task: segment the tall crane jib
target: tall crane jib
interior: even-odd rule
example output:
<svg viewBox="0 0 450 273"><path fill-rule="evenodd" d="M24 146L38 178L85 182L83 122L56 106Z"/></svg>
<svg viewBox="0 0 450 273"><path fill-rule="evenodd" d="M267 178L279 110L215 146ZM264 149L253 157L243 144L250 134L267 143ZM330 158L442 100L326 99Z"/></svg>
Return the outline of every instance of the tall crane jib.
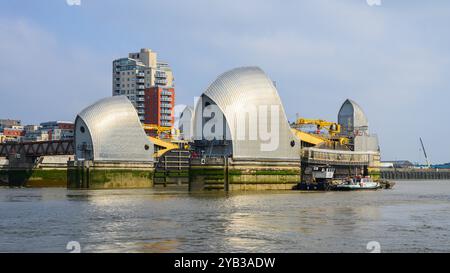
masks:
<svg viewBox="0 0 450 273"><path fill-rule="evenodd" d="M311 144L316 145L323 143L329 144L338 143L342 145L346 145L349 143L349 139L345 136L341 136L341 125L335 122L332 122L320 119L315 119L297 118L293 125L294 126L293 131L303 141L307 142ZM311 125L316 126L316 133L306 133L301 131L300 126ZM329 135L325 135L321 132L323 129L327 131Z"/></svg>
<svg viewBox="0 0 450 273"><path fill-rule="evenodd" d="M430 168L431 168L431 165L426 151L423 140L422 139L421 137L420 140L421 145L426 161L427 167Z"/></svg>

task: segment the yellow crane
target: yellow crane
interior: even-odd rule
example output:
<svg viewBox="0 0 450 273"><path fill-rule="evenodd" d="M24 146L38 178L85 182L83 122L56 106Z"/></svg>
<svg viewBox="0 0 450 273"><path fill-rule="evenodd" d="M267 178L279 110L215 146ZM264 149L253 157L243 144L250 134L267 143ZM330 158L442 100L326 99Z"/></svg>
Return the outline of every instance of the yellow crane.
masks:
<svg viewBox="0 0 450 273"><path fill-rule="evenodd" d="M158 136L158 138L164 133L168 135L169 137L170 138L172 130L172 127L167 127L161 126L154 124L144 124L142 125L144 129L144 130L148 131L152 131L156 132L156 136Z"/></svg>
<svg viewBox="0 0 450 273"><path fill-rule="evenodd" d="M307 143L311 145L316 146L323 143L327 142L328 140L324 138L317 135L307 133L297 129L293 128L292 127L292 132L303 142Z"/></svg>
<svg viewBox="0 0 450 273"><path fill-rule="evenodd" d="M172 132L172 127L167 127L161 126L154 124L142 124L143 129L147 131L152 131L156 133L155 136L149 136L150 141L155 144L155 150L154 157L159 157L163 155L170 150L179 149L182 145L185 150L188 148L188 141L175 141L171 138L173 137ZM166 135L166 139L161 139L162 134Z"/></svg>
<svg viewBox="0 0 450 273"><path fill-rule="evenodd" d="M318 131L321 131L322 129L326 129L329 133L330 136L335 136L341 133L341 125L335 122L330 122L325 120L317 119L311 119L299 118L294 124L299 126L306 125L316 125Z"/></svg>
<svg viewBox="0 0 450 273"><path fill-rule="evenodd" d="M293 124L298 127L306 125L315 125L317 128L316 134L311 134L303 132L298 129L293 129L297 131L293 133L299 137L304 141L311 144L316 145L323 143L329 143L338 142L343 145L348 144L349 140L348 138L339 136L341 132L341 125L335 122L332 122L320 119L312 119L300 118ZM328 131L329 136L326 136L319 133L324 129Z"/></svg>

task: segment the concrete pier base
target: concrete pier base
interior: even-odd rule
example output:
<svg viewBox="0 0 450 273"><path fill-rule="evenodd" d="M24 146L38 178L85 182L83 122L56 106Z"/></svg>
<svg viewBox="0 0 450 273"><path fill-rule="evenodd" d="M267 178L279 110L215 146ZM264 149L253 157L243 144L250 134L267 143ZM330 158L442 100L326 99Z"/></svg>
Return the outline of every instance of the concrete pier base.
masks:
<svg viewBox="0 0 450 273"><path fill-rule="evenodd" d="M153 187L154 164L146 162L128 163L117 162L113 163L85 161L70 161L68 164L68 179L67 188L72 189L103 189L138 188L149 188Z"/></svg>
<svg viewBox="0 0 450 273"><path fill-rule="evenodd" d="M17 187L66 187L67 183L67 161L70 156L43 156L36 159L26 158L21 158L20 160L14 159L7 161L7 164L0 165L0 182L2 186Z"/></svg>
<svg viewBox="0 0 450 273"><path fill-rule="evenodd" d="M190 172L190 191L216 190L225 191L242 191L277 190L292 190L300 181L301 168L300 167L300 162L272 162L234 161L230 159L218 158L210 158L203 161L199 160L192 160Z"/></svg>

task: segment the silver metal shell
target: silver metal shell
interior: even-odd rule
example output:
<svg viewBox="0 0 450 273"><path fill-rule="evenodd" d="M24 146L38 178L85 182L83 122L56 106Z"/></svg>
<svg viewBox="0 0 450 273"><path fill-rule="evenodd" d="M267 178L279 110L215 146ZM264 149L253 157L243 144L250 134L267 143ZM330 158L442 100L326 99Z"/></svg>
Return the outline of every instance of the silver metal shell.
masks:
<svg viewBox="0 0 450 273"><path fill-rule="evenodd" d="M124 96L115 96L107 98L101 100L88 107L78 114L75 124L75 142L76 156L78 160L83 159L87 160L102 161L137 162L144 162L153 161L154 144L147 137L141 125L139 118L135 109L131 102Z"/></svg>
<svg viewBox="0 0 450 273"><path fill-rule="evenodd" d="M245 160L249 159L256 160L299 160L300 156L300 141L292 132L281 101L276 88L270 78L259 67L240 67L224 73L217 78L207 89L204 93L202 97L213 101L220 109L224 115L227 123L227 130L230 134L232 143L232 153L233 159ZM257 140L251 139L247 133L247 139L236 139L237 129L236 118L236 114L241 114L252 109L257 111L263 107L268 107L269 113L263 122L270 128L271 120L271 106L276 106L279 110L276 122L279 128L276 132L271 132L272 135L277 134L278 140L278 146L273 150L265 150L261 147L268 142L263 140L259 134ZM198 127L204 125L202 119L201 113L205 106L197 103L195 113L194 132L201 132ZM258 113L258 119L262 118Z"/></svg>
<svg viewBox="0 0 450 273"><path fill-rule="evenodd" d="M355 130L364 131L368 131L368 127L369 125L367 117L362 108L355 102L353 100L347 99L343 104L339 111L338 118L338 122L343 128L343 133L349 135L353 134Z"/></svg>

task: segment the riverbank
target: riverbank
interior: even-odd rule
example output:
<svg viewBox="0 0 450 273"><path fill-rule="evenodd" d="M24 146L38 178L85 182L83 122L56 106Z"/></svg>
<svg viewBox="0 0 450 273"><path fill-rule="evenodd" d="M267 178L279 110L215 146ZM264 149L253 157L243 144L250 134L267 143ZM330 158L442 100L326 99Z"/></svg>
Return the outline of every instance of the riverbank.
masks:
<svg viewBox="0 0 450 273"><path fill-rule="evenodd" d="M381 169L381 179L407 180L450 180L450 169L418 169L406 168L402 169L396 168L398 169Z"/></svg>

